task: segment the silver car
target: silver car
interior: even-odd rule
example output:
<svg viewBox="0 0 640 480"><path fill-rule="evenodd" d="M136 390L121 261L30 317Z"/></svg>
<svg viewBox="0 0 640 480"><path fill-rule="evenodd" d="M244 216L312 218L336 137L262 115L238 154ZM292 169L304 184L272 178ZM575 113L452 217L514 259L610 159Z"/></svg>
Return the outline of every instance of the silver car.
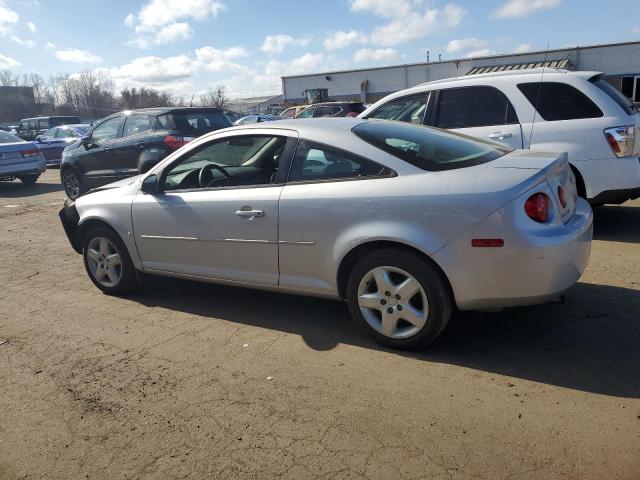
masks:
<svg viewBox="0 0 640 480"><path fill-rule="evenodd" d="M491 309L539 303L553 299L577 281L588 263L592 236L592 210L576 193L575 181L564 154L506 149L498 145L433 128L383 120L335 119L331 118L273 122L220 130L204 136L183 147L144 174L94 190L62 208L60 218L75 250L83 255L88 276L106 294L122 294L134 290L140 272L346 300L354 319L381 343L400 349L429 345L445 328L453 309Z"/></svg>

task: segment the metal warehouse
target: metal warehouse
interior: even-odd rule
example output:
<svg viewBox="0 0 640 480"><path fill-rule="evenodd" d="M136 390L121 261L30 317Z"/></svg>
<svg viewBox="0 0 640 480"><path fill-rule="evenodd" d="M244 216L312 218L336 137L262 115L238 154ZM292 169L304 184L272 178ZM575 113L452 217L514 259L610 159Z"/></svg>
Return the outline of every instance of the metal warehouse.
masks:
<svg viewBox="0 0 640 480"><path fill-rule="evenodd" d="M426 82L471 74L505 70L533 68L543 66L576 70L600 71L605 73L607 80L636 102L640 102L640 42L621 43L576 47L532 52L409 64L356 70L336 71L304 75L287 76L282 78L283 97L285 105L305 103L307 98L327 98L331 100L358 100L369 103L373 102L390 93Z"/></svg>

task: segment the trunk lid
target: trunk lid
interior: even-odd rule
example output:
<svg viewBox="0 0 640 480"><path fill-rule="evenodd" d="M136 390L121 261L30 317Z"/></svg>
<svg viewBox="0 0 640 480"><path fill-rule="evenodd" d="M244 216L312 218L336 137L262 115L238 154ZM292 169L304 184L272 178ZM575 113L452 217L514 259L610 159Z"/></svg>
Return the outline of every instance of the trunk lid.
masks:
<svg viewBox="0 0 640 480"><path fill-rule="evenodd" d="M562 153L544 152L532 150L516 150L488 164L493 168L520 169L543 172L550 188L555 206L563 222L568 222L575 212L577 199L577 190L575 177L568 162L567 152Z"/></svg>
<svg viewBox="0 0 640 480"><path fill-rule="evenodd" d="M41 155L39 150L35 144L31 142L16 142L12 143L6 143L0 144L0 163L3 165L13 165L33 161L36 156ZM30 152L28 156L24 156L22 152Z"/></svg>

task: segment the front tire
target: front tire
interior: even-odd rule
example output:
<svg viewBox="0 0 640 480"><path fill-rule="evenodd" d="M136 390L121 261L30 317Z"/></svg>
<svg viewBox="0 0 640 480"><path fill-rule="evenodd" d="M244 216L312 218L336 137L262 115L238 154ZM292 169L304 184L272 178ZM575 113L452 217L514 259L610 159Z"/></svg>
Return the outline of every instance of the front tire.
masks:
<svg viewBox="0 0 640 480"><path fill-rule="evenodd" d="M65 168L62 173L62 183L65 193L69 198L71 200L75 200L81 195L86 192L86 188L80 177L76 171L71 168Z"/></svg>
<svg viewBox="0 0 640 480"><path fill-rule="evenodd" d="M112 230L106 227L96 227L88 232L83 241L83 257L86 271L95 286L107 295L120 295L133 292L139 287L135 269L125 246L117 234Z"/></svg>
<svg viewBox="0 0 640 480"><path fill-rule="evenodd" d="M450 318L452 310L452 300L447 281L435 267L418 255L401 250L388 249L370 253L362 258L354 267L349 277L347 285L347 300L352 317L379 343L392 348L401 349L410 349L423 348L433 342L445 328Z"/></svg>
<svg viewBox="0 0 640 480"><path fill-rule="evenodd" d="M23 184L30 185L35 184L38 179L40 175L22 175L18 176L18 178Z"/></svg>

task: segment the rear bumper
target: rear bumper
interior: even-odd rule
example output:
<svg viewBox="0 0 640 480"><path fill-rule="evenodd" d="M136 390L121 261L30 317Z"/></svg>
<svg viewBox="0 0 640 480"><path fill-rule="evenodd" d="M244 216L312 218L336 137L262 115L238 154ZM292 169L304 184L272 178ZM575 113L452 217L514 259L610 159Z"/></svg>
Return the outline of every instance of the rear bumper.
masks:
<svg viewBox="0 0 640 480"><path fill-rule="evenodd" d="M0 177L13 177L21 175L38 175L46 170L46 164L43 157L39 157L34 160L4 165L0 164Z"/></svg>
<svg viewBox="0 0 640 480"><path fill-rule="evenodd" d="M79 216L77 211L73 202L68 203L65 199L65 203L63 207L59 212L59 216L64 230L70 243L74 250L78 253L82 252L81 240L78 235Z"/></svg>
<svg viewBox="0 0 640 480"><path fill-rule="evenodd" d="M528 231L516 229L503 235L506 244L501 248L471 248L470 243L472 238L486 238L492 232L504 230L504 218L509 212L500 211L481 225L451 243L436 253L433 258L442 266L450 281L458 308L463 310L510 307L541 303L555 299L578 280L586 268L590 253L593 228L593 214L588 202L578 198L577 211L567 224L551 226L547 229Z"/></svg>

